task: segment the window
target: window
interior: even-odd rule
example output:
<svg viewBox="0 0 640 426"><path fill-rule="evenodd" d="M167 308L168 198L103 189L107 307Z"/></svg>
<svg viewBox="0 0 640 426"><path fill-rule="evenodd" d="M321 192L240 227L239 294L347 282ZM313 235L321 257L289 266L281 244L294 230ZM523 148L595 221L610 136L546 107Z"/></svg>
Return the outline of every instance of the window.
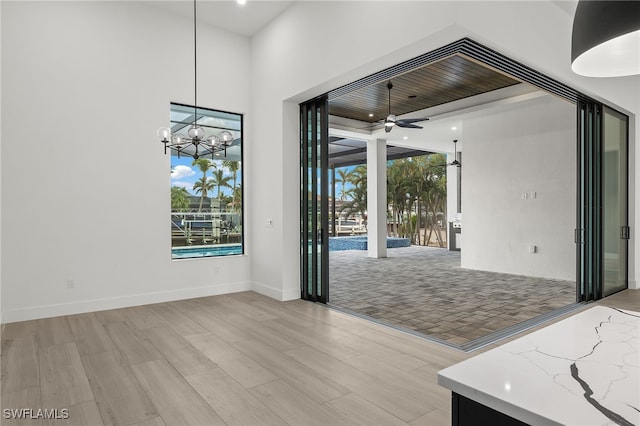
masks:
<svg viewBox="0 0 640 426"><path fill-rule="evenodd" d="M244 253L243 240L242 151L243 116L239 114L178 104L171 104L171 135L186 135L189 128L195 121L205 132L205 138L219 135L224 131L231 133L232 137L229 142L218 145L211 150L200 146L199 156L194 154L193 144L177 151L171 149L171 225L172 259L234 255Z"/></svg>

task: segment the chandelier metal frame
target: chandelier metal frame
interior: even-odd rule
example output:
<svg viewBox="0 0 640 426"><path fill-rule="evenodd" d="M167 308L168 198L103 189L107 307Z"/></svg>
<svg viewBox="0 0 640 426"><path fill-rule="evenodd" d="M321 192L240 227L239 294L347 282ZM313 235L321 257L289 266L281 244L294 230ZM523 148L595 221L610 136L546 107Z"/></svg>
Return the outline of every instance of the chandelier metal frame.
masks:
<svg viewBox="0 0 640 426"><path fill-rule="evenodd" d="M173 151L177 153L178 158L183 154L191 155L195 160L203 156L210 155L213 160L216 152L224 151L226 157L226 149L234 143L234 136L229 130L222 130L219 134L206 137L206 133L203 127L197 124L198 118L197 81L197 0L193 0L193 27L194 49L194 92L193 121L186 134L180 133L173 133L170 128L165 127L158 129L157 135L164 146L164 153L167 154L168 150Z"/></svg>

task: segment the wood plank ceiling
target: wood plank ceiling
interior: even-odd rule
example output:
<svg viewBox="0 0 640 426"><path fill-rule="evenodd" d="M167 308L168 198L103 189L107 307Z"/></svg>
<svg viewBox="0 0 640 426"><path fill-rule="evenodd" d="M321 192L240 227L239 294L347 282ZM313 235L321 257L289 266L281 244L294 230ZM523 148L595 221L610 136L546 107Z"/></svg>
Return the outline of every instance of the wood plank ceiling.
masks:
<svg viewBox="0 0 640 426"><path fill-rule="evenodd" d="M391 113L398 116L510 86L521 82L475 61L461 54L456 54L392 78L393 89L391 91ZM389 113L389 93L386 80L351 92L329 101L329 115L359 120L364 122L373 123L384 120Z"/></svg>

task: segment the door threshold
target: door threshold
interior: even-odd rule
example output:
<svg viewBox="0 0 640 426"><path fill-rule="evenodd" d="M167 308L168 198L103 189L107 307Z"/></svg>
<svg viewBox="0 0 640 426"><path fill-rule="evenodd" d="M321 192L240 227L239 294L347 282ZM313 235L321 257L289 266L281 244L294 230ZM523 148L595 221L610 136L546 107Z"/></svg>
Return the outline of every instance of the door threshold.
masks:
<svg viewBox="0 0 640 426"><path fill-rule="evenodd" d="M500 341L532 328L538 326L569 313L584 308L589 302L580 302L571 304L537 316L530 319L496 331L484 336L470 341L463 344L455 344L436 337L425 334L409 328L387 322L352 310L328 303L326 306L332 309L396 330L451 348L467 353L469 353Z"/></svg>

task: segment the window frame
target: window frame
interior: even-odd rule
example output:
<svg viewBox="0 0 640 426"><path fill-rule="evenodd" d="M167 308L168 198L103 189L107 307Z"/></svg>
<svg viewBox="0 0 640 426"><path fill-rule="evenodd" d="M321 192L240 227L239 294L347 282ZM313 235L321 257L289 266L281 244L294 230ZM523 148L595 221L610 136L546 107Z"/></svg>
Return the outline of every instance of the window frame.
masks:
<svg viewBox="0 0 640 426"><path fill-rule="evenodd" d="M224 234L215 235L213 221L213 209L210 205L205 212L203 207L195 211L191 202L185 212L175 212L172 205L170 209L171 221L171 259L176 261L194 259L215 258L233 256L240 256L246 254L245 239L245 225L246 221L244 203L244 114L240 113L217 109L171 102L169 122L172 131L186 134L189 125L193 124L193 119L197 118L196 123L207 131L206 137L224 130L231 131L234 135L234 145L216 152L202 153L199 158L207 159L221 169L224 160L235 161L239 162L238 175L235 187L240 189L239 203L240 207L237 213L223 209L219 205L219 220L226 222L225 216L236 216L240 223L234 226L239 226L239 242L228 243L231 233L230 229ZM187 233L186 227L181 228L174 222L174 218L191 216L190 222L207 222L204 218L207 214L211 215L208 220L212 222L211 226L210 243L206 243L206 226L202 226L202 235L191 235L191 227ZM203 173L192 163L194 159L190 152L181 150L170 149L170 162L171 172L179 164L175 164L175 159L182 159L182 163L190 159L189 165L196 175L200 173L209 180L211 179L211 170ZM238 126L213 125L209 123L202 123L203 119L207 121L230 121L237 122ZM184 244L176 245L174 234L175 228L184 233ZM239 147L239 153L228 159L226 149L234 149ZM175 114L187 114L192 111L190 117L180 119L175 118ZM190 198L199 196L191 190L187 190ZM170 181L170 189L176 186L172 177ZM226 234L227 244L222 242ZM196 244L201 237L202 244ZM197 215L204 220L196 220ZM219 153L224 153L222 157L218 158ZM233 174L224 174L230 178ZM233 249L225 250L226 246ZM218 227L221 231L226 228ZM232 197L234 189L231 187ZM216 200L211 196L209 200Z"/></svg>

